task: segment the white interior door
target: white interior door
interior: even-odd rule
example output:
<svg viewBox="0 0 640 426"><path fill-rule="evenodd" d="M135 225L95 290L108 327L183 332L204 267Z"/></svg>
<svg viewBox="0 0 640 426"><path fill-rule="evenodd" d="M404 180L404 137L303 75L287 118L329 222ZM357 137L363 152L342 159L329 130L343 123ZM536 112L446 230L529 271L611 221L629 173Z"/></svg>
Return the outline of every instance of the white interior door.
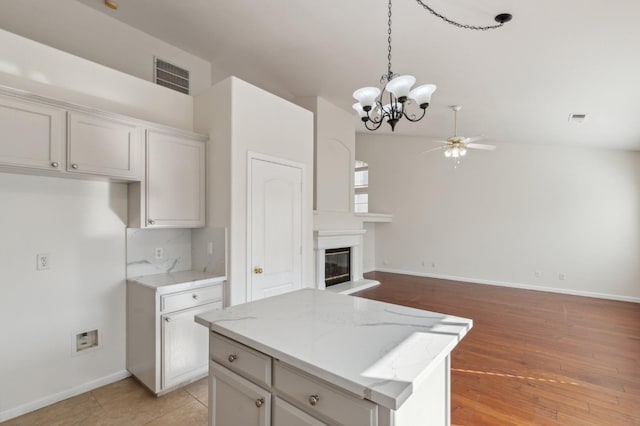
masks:
<svg viewBox="0 0 640 426"><path fill-rule="evenodd" d="M256 300L302 288L302 168L250 157L250 181L248 219L248 231L249 255L248 262L249 300Z"/></svg>

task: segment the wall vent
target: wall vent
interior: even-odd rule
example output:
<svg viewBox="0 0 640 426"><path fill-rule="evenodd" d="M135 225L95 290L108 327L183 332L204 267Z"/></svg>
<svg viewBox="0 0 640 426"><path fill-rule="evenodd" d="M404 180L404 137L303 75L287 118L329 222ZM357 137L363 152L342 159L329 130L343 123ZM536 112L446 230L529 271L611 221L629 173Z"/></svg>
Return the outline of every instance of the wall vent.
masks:
<svg viewBox="0 0 640 426"><path fill-rule="evenodd" d="M167 62L158 58L154 58L154 79L156 84L178 91L185 94L190 94L190 73L189 71Z"/></svg>

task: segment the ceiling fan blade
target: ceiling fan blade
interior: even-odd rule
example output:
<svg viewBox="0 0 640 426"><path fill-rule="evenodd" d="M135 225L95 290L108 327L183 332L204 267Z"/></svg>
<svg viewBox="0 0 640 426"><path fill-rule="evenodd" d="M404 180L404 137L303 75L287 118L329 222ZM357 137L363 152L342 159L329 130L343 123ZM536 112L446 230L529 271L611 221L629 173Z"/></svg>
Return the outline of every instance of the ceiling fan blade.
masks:
<svg viewBox="0 0 640 426"><path fill-rule="evenodd" d="M440 150L446 147L443 146L442 147L438 147L423 151L417 154L420 155L421 155L435 151Z"/></svg>
<svg viewBox="0 0 640 426"><path fill-rule="evenodd" d="M483 144L468 143L467 145L466 143L466 147L476 149L486 150L491 151L496 149L497 147L493 145Z"/></svg>
<svg viewBox="0 0 640 426"><path fill-rule="evenodd" d="M473 136L466 139L466 143L470 143L481 140L486 139L487 139L487 137L483 135L476 135L478 136Z"/></svg>
<svg viewBox="0 0 640 426"><path fill-rule="evenodd" d="M442 140L438 139L439 140L433 139L429 141L432 142L444 144L448 144L450 143L446 140Z"/></svg>

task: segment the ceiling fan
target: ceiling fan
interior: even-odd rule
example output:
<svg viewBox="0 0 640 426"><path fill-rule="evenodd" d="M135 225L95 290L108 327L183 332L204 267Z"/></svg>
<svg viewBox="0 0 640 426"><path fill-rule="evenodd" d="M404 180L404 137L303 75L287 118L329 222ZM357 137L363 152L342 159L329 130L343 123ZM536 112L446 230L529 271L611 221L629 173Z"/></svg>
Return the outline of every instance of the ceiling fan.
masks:
<svg viewBox="0 0 640 426"><path fill-rule="evenodd" d="M431 152L443 149L445 157L458 159L465 156L468 148L484 150L495 150L496 146L492 145L473 143L486 138L486 136L477 136L469 137L459 136L457 133L457 115L462 107L458 105L451 106L451 108L454 112L454 135L445 141L439 140L433 141L444 145L421 152L420 154Z"/></svg>

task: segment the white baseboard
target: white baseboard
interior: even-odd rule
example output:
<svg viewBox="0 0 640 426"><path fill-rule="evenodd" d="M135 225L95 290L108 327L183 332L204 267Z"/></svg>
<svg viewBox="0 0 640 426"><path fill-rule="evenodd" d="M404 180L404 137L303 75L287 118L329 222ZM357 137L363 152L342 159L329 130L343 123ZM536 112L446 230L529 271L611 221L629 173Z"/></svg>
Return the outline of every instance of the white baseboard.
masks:
<svg viewBox="0 0 640 426"><path fill-rule="evenodd" d="M45 397L4 411L0 412L0 423L36 410L72 397L92 390L118 381L130 376L130 372L126 370L125 370L103 377Z"/></svg>
<svg viewBox="0 0 640 426"><path fill-rule="evenodd" d="M491 285L497 286L556 293L580 296L637 303L640 303L640 298L618 295L585 291L560 288L515 283L473 278L457 276L443 275L434 274L422 272L385 268L376 268L376 271L401 274L405 275L418 276L457 281Z"/></svg>

